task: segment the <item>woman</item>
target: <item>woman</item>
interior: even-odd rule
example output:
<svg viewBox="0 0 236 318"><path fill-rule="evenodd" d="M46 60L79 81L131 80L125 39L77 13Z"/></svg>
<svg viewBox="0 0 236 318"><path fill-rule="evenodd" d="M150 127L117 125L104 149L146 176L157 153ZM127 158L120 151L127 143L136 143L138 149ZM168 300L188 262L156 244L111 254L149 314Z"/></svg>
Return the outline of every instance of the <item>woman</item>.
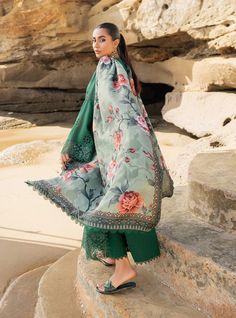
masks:
<svg viewBox="0 0 236 318"><path fill-rule="evenodd" d="M151 124L140 97L141 86L130 62L124 38L120 33L116 25L109 23L102 23L93 30L93 48L96 56L99 60L96 70L93 74L87 87L85 100L61 152L62 171L59 177L48 180L24 181L29 185L43 194L64 211L76 222L80 222L84 227L82 245L86 252L87 258L101 261L105 265L110 266L115 265L114 273L107 281L97 285L97 292L108 294L135 287L135 282L129 282L136 276L136 272L131 265L127 255L128 250L137 264L146 263L160 256L160 248L155 228L160 219L161 207L161 201L163 197L171 197L173 193L173 181L170 176L156 138Z"/></svg>

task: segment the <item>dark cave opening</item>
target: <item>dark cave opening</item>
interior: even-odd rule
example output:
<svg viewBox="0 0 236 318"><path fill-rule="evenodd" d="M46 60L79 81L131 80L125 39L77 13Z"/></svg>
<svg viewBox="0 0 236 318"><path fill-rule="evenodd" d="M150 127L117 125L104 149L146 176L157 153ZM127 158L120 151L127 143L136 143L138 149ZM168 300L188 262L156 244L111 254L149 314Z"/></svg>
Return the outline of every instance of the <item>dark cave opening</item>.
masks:
<svg viewBox="0 0 236 318"><path fill-rule="evenodd" d="M155 116L161 115L161 110L165 103L165 97L166 93L170 92L175 88L171 86L166 84L160 83L145 83L141 82L142 88L141 94L140 95L144 104L148 114L150 117Z"/></svg>

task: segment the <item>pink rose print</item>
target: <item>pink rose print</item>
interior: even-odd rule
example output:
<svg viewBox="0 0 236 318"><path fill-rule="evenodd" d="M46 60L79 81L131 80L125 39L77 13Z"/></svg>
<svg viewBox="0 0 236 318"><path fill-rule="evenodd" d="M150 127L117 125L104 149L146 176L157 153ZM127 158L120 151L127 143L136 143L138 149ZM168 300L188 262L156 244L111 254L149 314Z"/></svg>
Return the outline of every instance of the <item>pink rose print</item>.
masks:
<svg viewBox="0 0 236 318"><path fill-rule="evenodd" d="M134 153L136 152L136 149L134 148L129 148L129 152Z"/></svg>
<svg viewBox="0 0 236 318"><path fill-rule="evenodd" d="M83 164L83 166L79 168L80 171L86 173L90 170L94 169L95 167L96 169L96 164L95 163L89 164L91 163L87 163Z"/></svg>
<svg viewBox="0 0 236 318"><path fill-rule="evenodd" d="M135 87L134 80L132 79L130 79L130 83L131 89L133 93L134 96L138 96L137 95Z"/></svg>
<svg viewBox="0 0 236 318"><path fill-rule="evenodd" d="M120 111L119 107L116 107L115 110L116 114L117 113Z"/></svg>
<svg viewBox="0 0 236 318"><path fill-rule="evenodd" d="M123 74L118 74L118 79L114 81L113 82L113 89L114 87L117 91L118 90L124 85L128 86L128 78L127 80Z"/></svg>
<svg viewBox="0 0 236 318"><path fill-rule="evenodd" d="M111 123L113 121L113 117L111 116L107 116L106 121L106 122Z"/></svg>
<svg viewBox="0 0 236 318"><path fill-rule="evenodd" d="M140 208L144 206L144 201L141 195L137 192L132 191L128 191L124 193L119 197L119 203L118 201L117 207L118 209L121 214L134 213Z"/></svg>
<svg viewBox="0 0 236 318"><path fill-rule="evenodd" d="M122 131L120 129L118 132L117 130L114 134L114 146L116 150L120 148L121 142L123 135Z"/></svg>
<svg viewBox="0 0 236 318"><path fill-rule="evenodd" d="M145 108L143 108L143 115L145 118L149 116L148 115L147 112Z"/></svg>
<svg viewBox="0 0 236 318"><path fill-rule="evenodd" d="M125 162L128 163L130 162L130 158L129 157L125 157Z"/></svg>
<svg viewBox="0 0 236 318"><path fill-rule="evenodd" d="M59 193L61 192L61 187L60 186L56 186L55 191Z"/></svg>
<svg viewBox="0 0 236 318"><path fill-rule="evenodd" d="M100 63L109 64L111 63L111 58L107 56L103 56L98 60L102 62Z"/></svg>
<svg viewBox="0 0 236 318"><path fill-rule="evenodd" d="M119 90L121 86L119 82L117 81L113 81L113 88L116 88L114 89Z"/></svg>
<svg viewBox="0 0 236 318"><path fill-rule="evenodd" d="M117 162L114 160L113 160L109 163L108 168L108 172L107 177L110 179L113 177L117 168Z"/></svg>
<svg viewBox="0 0 236 318"><path fill-rule="evenodd" d="M122 85L127 85L128 83L128 81L123 74L118 74L118 82Z"/></svg>
<svg viewBox="0 0 236 318"><path fill-rule="evenodd" d="M70 179L72 175L73 171L72 170L67 172L62 176L62 178L65 182L66 181Z"/></svg>
<svg viewBox="0 0 236 318"><path fill-rule="evenodd" d="M103 165L104 163L103 159L99 159L97 160L100 165Z"/></svg>
<svg viewBox="0 0 236 318"><path fill-rule="evenodd" d="M113 108L112 105L109 105L108 108L109 112L113 113L111 112L113 112Z"/></svg>
<svg viewBox="0 0 236 318"><path fill-rule="evenodd" d="M138 124L138 126L139 126L144 130L147 132L148 132L150 131L148 126L147 125L145 118L142 116L138 116L137 118L136 116L136 120Z"/></svg>

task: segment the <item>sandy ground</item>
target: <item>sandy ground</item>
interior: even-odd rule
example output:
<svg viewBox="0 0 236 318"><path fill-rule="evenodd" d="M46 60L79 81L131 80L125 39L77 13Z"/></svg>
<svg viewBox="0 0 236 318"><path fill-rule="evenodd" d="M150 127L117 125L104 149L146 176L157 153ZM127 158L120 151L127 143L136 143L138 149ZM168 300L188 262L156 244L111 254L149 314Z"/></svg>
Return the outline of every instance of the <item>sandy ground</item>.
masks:
<svg viewBox="0 0 236 318"><path fill-rule="evenodd" d="M7 164L3 160L0 166L0 199L1 203L0 216L0 259L5 261L0 263L0 295L10 278L14 277L28 270L36 267L42 264L46 264L54 261L68 251L80 246L82 235L82 230L81 226L77 224L67 215L48 200L46 200L25 183L24 180L31 180L48 179L56 176L60 171L60 150L70 130L71 129L62 124L25 128L0 130L0 153L9 147L21 144L24 145L33 141L50 142L52 143L46 151L37 155L31 163L23 164L19 161L16 165L11 163ZM168 166L172 166L183 146L192 141L194 139L173 125L162 122L155 130L162 151ZM14 155L17 157L17 150Z"/></svg>

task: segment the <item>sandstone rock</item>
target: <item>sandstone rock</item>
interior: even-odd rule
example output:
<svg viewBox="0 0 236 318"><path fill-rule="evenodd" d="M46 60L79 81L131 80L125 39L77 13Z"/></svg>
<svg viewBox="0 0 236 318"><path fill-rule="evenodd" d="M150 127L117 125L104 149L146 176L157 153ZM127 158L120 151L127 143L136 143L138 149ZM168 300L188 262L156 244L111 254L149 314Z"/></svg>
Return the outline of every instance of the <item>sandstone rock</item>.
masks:
<svg viewBox="0 0 236 318"><path fill-rule="evenodd" d="M1 63L25 60L44 61L64 58L74 60L77 52L93 52L91 44L91 34L93 29L99 22L103 21L106 14L106 20L115 22L123 33L129 46L135 44L141 48L141 55L149 54L150 57L161 60L176 56L189 54L190 51L199 48L199 53L208 56L212 54L222 54L222 49L235 48L233 39L236 26L236 18L234 13L236 8L235 2L231 0L214 2L209 0L190 2L186 5L180 1L173 1L169 3L157 2L153 0L135 1L82 1L60 1L44 0L39 3L29 1L4 1L2 7L6 15L0 18L1 40L1 48L0 59ZM212 42L220 37L225 37L225 41ZM212 44L209 49L208 42ZM96 60L93 54L94 61Z"/></svg>
<svg viewBox="0 0 236 318"><path fill-rule="evenodd" d="M96 284L100 282L105 282L112 274L112 270L107 268L103 265L87 260L83 249L78 258L77 269L77 273L75 282L75 286L77 294L77 298L81 299L81 301L88 317L105 318L109 317L118 318L134 318L153 317L157 318L166 317L173 318L177 317L186 318L203 318L206 316L195 308L191 307L191 303L186 303L172 290L165 285L152 274L145 270L145 265L136 268L135 264L132 264L138 274L138 276L134 278L137 285L135 289L120 293L113 297L99 295L96 289Z"/></svg>
<svg viewBox="0 0 236 318"><path fill-rule="evenodd" d="M53 146L57 145L59 143L51 142L46 142L39 140L35 141L32 141L32 142L16 144L1 151L0 154L0 166L17 165L26 165L30 164L35 163L40 155L46 152L51 151Z"/></svg>
<svg viewBox="0 0 236 318"><path fill-rule="evenodd" d="M68 252L51 265L44 274L41 279L39 283L37 292L38 296L37 302L35 307L34 318L52 317L59 318L79 318L86 317L91 318L90 315L85 314L80 304L80 299L77 297L75 288L76 270L77 261L80 248L76 248Z"/></svg>
<svg viewBox="0 0 236 318"><path fill-rule="evenodd" d="M5 89L1 89L0 110L5 111L19 112L38 113L43 112L47 113L49 111L53 112L58 111L72 111L79 110L83 102L85 94L80 92L75 92L63 90L43 89L23 89L7 88Z"/></svg>
<svg viewBox="0 0 236 318"><path fill-rule="evenodd" d="M27 272L22 274L16 278L8 285L6 290L3 296L0 301L0 315L5 318L11 318L16 317L21 318L30 317L34 317L35 307L37 302L38 292L38 285L43 274L48 269L49 265L45 265L39 267L35 269L30 270ZM24 306L21 304L24 303Z"/></svg>
<svg viewBox="0 0 236 318"><path fill-rule="evenodd" d="M41 62L39 63L27 61L28 62L14 63L4 66L0 65L0 87L3 88L9 87L14 88L45 88L64 89L71 90L69 89L85 90L85 89L92 74L95 69L95 63L92 59L91 55L85 56L81 55L79 60L77 59L70 60L62 59L59 61L51 61L50 66Z"/></svg>
<svg viewBox="0 0 236 318"><path fill-rule="evenodd" d="M27 128L35 126L41 126L54 124L56 123L65 125L69 127L73 125L76 118L79 112L66 112L62 111L43 113L26 113L8 112L0 111L0 130L3 130L19 128Z"/></svg>
<svg viewBox="0 0 236 318"><path fill-rule="evenodd" d="M13 117L9 116L6 116L2 117L1 115L0 120L0 130L6 129L19 128L28 128L33 126L34 125L30 122L22 119L17 119ZM9 112L8 114L10 115L11 113Z"/></svg>
<svg viewBox="0 0 236 318"><path fill-rule="evenodd" d="M191 142L184 146L182 150L179 154L174 165L172 165L170 172L174 180L175 185L186 185L188 182L188 172L189 166L191 162L198 153L205 152L209 152L209 153L222 151L223 152L227 150L236 150L236 121L232 121L226 126L219 130L217 134L210 136L201 138L197 140Z"/></svg>
<svg viewBox="0 0 236 318"><path fill-rule="evenodd" d="M140 5L137 12L135 21L137 26L145 37L149 39L152 38L157 38L167 34L173 34L180 31L184 31L197 38L203 38L202 29L207 30L204 34L205 38L211 38L216 37L222 34L227 33L227 29L230 24L231 30L235 28L235 24L236 18L234 14L236 6L235 2L230 0L222 1L221 0L216 2L212 0L196 1L189 1L187 6L186 2L179 1L157 2L153 0L144 0ZM195 30L195 34L192 34L191 30ZM177 12L181 12L181 14L177 14ZM230 15L231 20L228 21Z"/></svg>
<svg viewBox="0 0 236 318"><path fill-rule="evenodd" d="M188 91L192 92L199 91L216 91L236 88L236 58L222 58L224 57L204 58L196 61L190 58L173 57L167 60L159 62L160 61L155 62L153 57L152 63L148 62L144 57L139 57L138 61L133 61L133 65L137 73L140 80L146 83L163 83L174 87L175 91L181 92Z"/></svg>
<svg viewBox="0 0 236 318"><path fill-rule="evenodd" d="M163 201L161 220L157 228L157 233L160 239L162 248L162 256L156 261L146 267L158 278L172 288L180 295L191 303L195 303L201 308L205 309L210 317L219 318L223 317L231 318L236 315L236 301L235 297L236 283L236 255L235 251L236 239L235 234L227 232L202 220L190 211L185 203L187 198L186 195L188 190L186 186L175 187L175 194L170 198L165 198Z"/></svg>
<svg viewBox="0 0 236 318"><path fill-rule="evenodd" d="M150 43L162 48L163 51L172 52L172 56L176 56L176 53L183 53L190 50L195 47L199 47L220 36L228 34L233 37L232 31L236 30L236 15L235 17L236 3L232 0L225 1L221 0L216 2L212 0L196 1L189 1L188 4L179 0L177 1L167 1L143 0L142 2L132 1L112 1L100 2L92 8L89 13L90 30L103 19L106 13L106 20L111 20L118 24L127 39L128 44L141 43L145 44ZM223 47L227 47L227 41L222 43ZM143 42L146 40L152 40L155 39L155 42ZM220 48L220 43L218 43L216 48ZM230 41L229 46L233 45Z"/></svg>
<svg viewBox="0 0 236 318"><path fill-rule="evenodd" d="M51 93L45 95L42 108L52 111L58 103L59 93L53 89L68 90L63 92L65 97L71 93L71 89L84 90L96 66L97 61L92 48L91 38L93 29L97 24L106 20L117 24L124 36L129 47L130 56L138 75L143 82L150 83L162 83L171 86L177 91L209 91L236 88L235 56L236 5L234 0L220 0L216 2L212 0L191 1L187 4L179 0L164 2L149 0L137 1L133 0L125 1L110 0L106 1L80 1L44 0L37 2L31 0L23 1L3 0L0 7L0 88L24 89L31 88L52 89ZM19 107L28 112L26 95L21 95ZM0 99L6 110L13 109L11 105L5 103L4 94L0 94ZM56 103L51 103L51 97L55 94ZM39 110L41 106L37 104L34 109ZM71 108L73 109L74 102L72 97ZM69 99L66 108L70 108Z"/></svg>
<svg viewBox="0 0 236 318"><path fill-rule="evenodd" d="M78 38L77 34L85 22L86 13L94 2L83 3L76 1L60 1L45 0L38 2L28 0L26 1L19 0L14 1L12 10L6 15L0 19L1 38L5 40L2 44L3 49L0 55L0 59L11 61L17 60L29 56L29 52L35 56L41 55L43 56L51 53L51 57L56 58L65 56L65 54L72 51L76 52L81 43L86 38Z"/></svg>
<svg viewBox="0 0 236 318"><path fill-rule="evenodd" d="M236 121L236 94L233 92L186 92L183 93L177 92L166 93L166 102L162 110L162 114L165 120L173 123L177 126L184 129L193 134L200 137L218 133L220 129L232 121Z"/></svg>
<svg viewBox="0 0 236 318"><path fill-rule="evenodd" d="M194 157L189 167L189 171L188 175L189 179L188 196L188 205L190 211L202 219L227 231L236 233L236 180L235 176L236 166L236 150L224 151L212 153L200 153Z"/></svg>

